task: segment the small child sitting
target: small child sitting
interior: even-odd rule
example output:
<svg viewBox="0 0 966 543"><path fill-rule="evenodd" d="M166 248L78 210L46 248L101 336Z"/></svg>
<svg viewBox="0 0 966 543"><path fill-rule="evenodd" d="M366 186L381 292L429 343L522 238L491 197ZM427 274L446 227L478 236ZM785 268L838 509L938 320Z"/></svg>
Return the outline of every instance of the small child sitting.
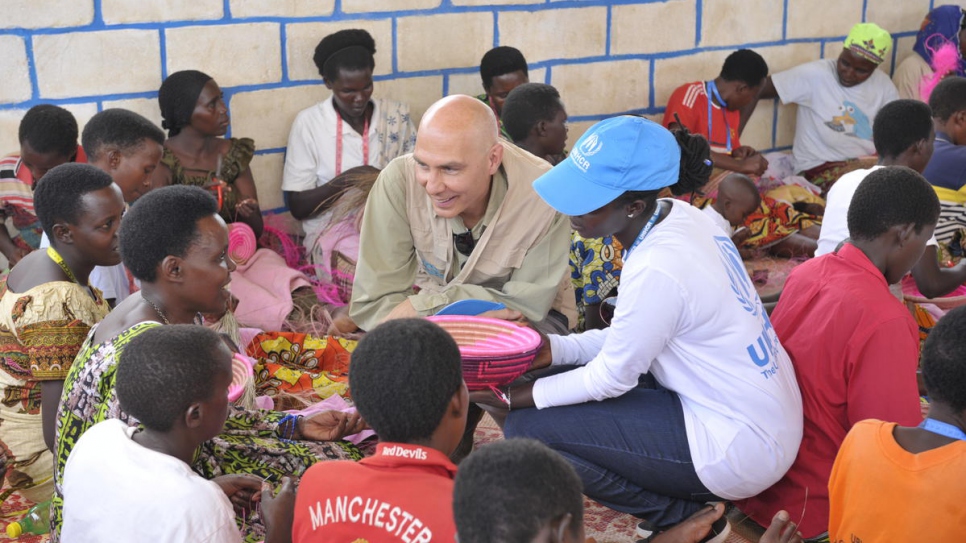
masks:
<svg viewBox="0 0 966 543"><path fill-rule="evenodd" d="M140 420L143 428L129 426L115 418L98 423L81 436L67 460L64 477L64 521L61 537L63 541L182 541L241 542L241 535L235 523L233 508L246 509L259 499L267 532L266 543L289 540L294 492L291 480L284 478L279 496L272 499L270 487L254 476L226 475L207 481L191 470L190 465L197 446L221 433L228 411L227 391L232 379L231 353L216 332L196 325L165 325L147 331L132 339L117 365L116 391L122 410Z"/></svg>
<svg viewBox="0 0 966 543"><path fill-rule="evenodd" d="M453 508L460 543L584 543L582 484L573 467L559 454L537 441L528 439L511 439L484 446L472 454L461 464L454 487ZM706 539L714 523L724 514L724 505L719 503L704 508L676 526L649 539L649 543L697 543ZM786 512L782 511L777 514L761 539L760 543L801 543L801 538Z"/></svg>
<svg viewBox="0 0 966 543"><path fill-rule="evenodd" d="M456 532L452 511L453 478L457 468L447 457L455 450L463 435L469 403L467 388L462 378L460 351L452 337L440 327L425 319L399 319L381 324L368 333L353 352L349 380L353 398L360 413L381 438L375 455L356 462L321 462L309 468L302 477L297 495L292 536L293 543L316 541L404 541L412 542L452 541Z"/></svg>
<svg viewBox="0 0 966 543"><path fill-rule="evenodd" d="M742 245L752 232L747 228L741 228L748 216L759 208L761 197L755 184L748 176L738 173L728 175L722 180L719 186L717 199L711 204L703 208L704 213L729 236L742 253L742 257L746 258L750 255L750 251L741 249Z"/></svg>
<svg viewBox="0 0 966 543"><path fill-rule="evenodd" d="M932 402L928 417L917 427L906 427L878 420L866 420L855 425L844 440L833 467L829 483L830 499L829 535L831 541L961 541L966 525L966 511L960 506L966 499L962 476L966 467L966 334L966 307L958 307L940 319L926 340L922 354L922 374Z"/></svg>

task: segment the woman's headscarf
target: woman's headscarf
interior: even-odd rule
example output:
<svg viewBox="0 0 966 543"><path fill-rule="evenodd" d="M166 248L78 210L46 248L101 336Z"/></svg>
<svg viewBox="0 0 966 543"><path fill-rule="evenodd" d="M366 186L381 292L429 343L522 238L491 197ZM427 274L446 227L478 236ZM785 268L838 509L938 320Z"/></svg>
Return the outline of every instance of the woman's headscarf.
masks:
<svg viewBox="0 0 966 543"><path fill-rule="evenodd" d="M161 85L158 98L162 117L162 127L168 130L168 137L175 137L182 128L190 124L191 117L203 88L212 77L202 72L195 70L186 70L170 74Z"/></svg>
<svg viewBox="0 0 966 543"><path fill-rule="evenodd" d="M964 10L958 6L952 5L947 5L936 8L927 14L917 35L916 41L913 49L918 54L932 67L934 53L945 43L953 43L958 51L960 47L959 34L963 27L964 21ZM966 76L963 61L961 57L956 70L956 76Z"/></svg>

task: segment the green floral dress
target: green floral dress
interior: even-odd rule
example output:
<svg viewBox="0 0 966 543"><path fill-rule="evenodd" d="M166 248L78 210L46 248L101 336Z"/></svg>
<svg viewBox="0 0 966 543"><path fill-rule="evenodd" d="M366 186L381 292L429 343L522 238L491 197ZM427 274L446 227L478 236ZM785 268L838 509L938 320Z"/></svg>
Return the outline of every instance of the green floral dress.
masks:
<svg viewBox="0 0 966 543"><path fill-rule="evenodd" d="M229 152L222 158L220 172L191 168L185 168L177 157L165 146L161 162L172 171L172 184L198 186L209 189L216 185L215 178L225 182L230 189L222 192L222 204L218 214L228 223L235 222L233 211L240 200L240 195L235 186L235 182L242 173L249 168L255 149L254 141L249 138L231 138Z"/></svg>

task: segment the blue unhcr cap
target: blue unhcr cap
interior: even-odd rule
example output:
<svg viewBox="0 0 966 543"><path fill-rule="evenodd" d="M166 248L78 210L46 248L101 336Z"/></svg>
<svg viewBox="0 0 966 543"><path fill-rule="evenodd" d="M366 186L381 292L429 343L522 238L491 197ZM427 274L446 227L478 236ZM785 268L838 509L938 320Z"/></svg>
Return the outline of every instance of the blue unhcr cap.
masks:
<svg viewBox="0 0 966 543"><path fill-rule="evenodd" d="M533 182L533 188L548 204L559 212L571 216L579 216L603 207L627 191L643 191L656 190L673 185L678 181L681 152L675 137L661 125L640 117L624 115L605 120L593 125L577 142L566 159Z"/></svg>

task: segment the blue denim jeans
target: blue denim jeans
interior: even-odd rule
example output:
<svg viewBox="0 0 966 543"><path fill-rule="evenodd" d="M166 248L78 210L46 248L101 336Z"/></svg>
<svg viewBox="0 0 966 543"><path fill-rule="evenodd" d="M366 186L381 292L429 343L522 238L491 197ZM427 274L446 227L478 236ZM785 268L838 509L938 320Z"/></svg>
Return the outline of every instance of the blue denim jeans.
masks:
<svg viewBox="0 0 966 543"><path fill-rule="evenodd" d="M520 409L509 412L504 429L506 438L526 437L541 441L562 455L573 465L584 484L584 493L605 506L646 519L658 529L665 529L683 520L700 509L707 501L722 501L702 484L695 471L688 444L682 407L677 394L655 384L651 376L643 376L640 385L619 397L597 402L543 409Z"/></svg>

